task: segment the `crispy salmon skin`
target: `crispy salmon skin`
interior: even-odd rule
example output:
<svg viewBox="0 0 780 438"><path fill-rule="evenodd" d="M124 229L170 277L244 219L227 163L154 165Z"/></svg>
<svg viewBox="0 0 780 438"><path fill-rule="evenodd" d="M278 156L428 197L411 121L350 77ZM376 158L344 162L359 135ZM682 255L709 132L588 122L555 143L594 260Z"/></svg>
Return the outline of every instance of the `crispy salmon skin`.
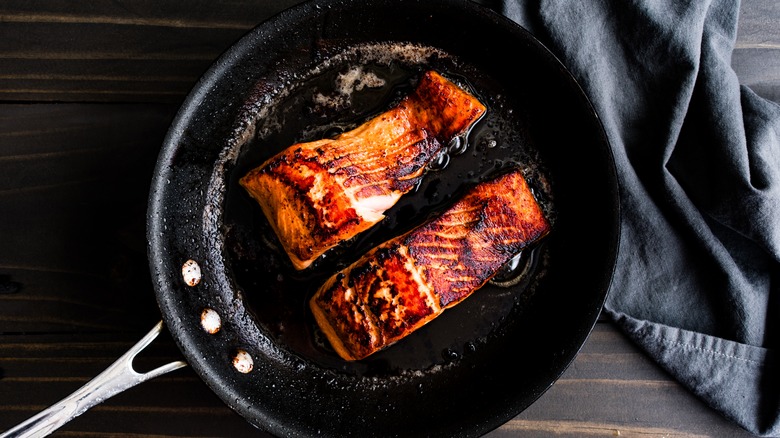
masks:
<svg viewBox="0 0 780 438"><path fill-rule="evenodd" d="M485 113L486 107L469 93L433 70L422 75L415 89L394 107L359 126L332 139L325 139L292 145L242 177L239 182L259 204L295 268L304 269L329 249L371 227L384 218L384 212L395 204L402 195L412 190L422 177L427 166L453 138L465 134Z"/></svg>
<svg viewBox="0 0 780 438"><path fill-rule="evenodd" d="M328 279L309 301L309 305L320 328L338 354L345 360L360 360L396 342L434 319L446 309L459 303L485 284L502 266L526 247L548 234L551 226L521 173L516 170L475 186L440 216L413 230L379 245L353 264Z"/></svg>

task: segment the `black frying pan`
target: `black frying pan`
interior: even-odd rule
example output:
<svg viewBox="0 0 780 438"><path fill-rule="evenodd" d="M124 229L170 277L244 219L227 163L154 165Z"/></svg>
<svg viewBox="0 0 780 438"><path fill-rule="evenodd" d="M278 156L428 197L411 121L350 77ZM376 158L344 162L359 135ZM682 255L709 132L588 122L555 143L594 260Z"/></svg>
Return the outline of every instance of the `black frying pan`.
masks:
<svg viewBox="0 0 780 438"><path fill-rule="evenodd" d="M225 403L259 428L280 436L477 436L490 431L520 413L550 387L572 361L594 325L604 301L615 264L618 238L617 184L609 145L588 99L564 66L526 31L504 17L468 1L318 0L295 7L265 22L241 39L202 77L184 103L165 140L154 177L148 215L149 258L163 319L192 368ZM555 220L552 234L522 262L529 272L514 286L489 285L413 335L385 351L355 363L345 363L330 352L312 324L304 303L319 281L383 239L413 227L455 199L463 188L511 164L523 166L542 203ZM297 141L311 140L350 128L387 107L412 87L420 72L433 67L474 91L489 107L490 115L472 132L466 152L452 155L445 169L430 172L419 189L397 204L380 226L337 249L304 273L294 272L280 252L258 208L235 183L238 177L273 153ZM333 86L340 72L381 79L385 85L342 95ZM186 285L181 269L187 260L195 260L203 274L196 286ZM220 316L219 330L212 334L201 324L204 308ZM406 48L413 56L399 56L398 47Z"/></svg>

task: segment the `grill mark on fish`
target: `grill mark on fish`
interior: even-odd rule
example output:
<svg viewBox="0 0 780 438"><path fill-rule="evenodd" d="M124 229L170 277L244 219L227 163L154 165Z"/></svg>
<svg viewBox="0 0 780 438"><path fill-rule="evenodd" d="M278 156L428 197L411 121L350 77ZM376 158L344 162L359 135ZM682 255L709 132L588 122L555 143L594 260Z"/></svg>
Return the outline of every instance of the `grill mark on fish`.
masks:
<svg viewBox="0 0 780 438"><path fill-rule="evenodd" d="M471 189L446 212L415 229L375 247L359 260L327 280L308 302L319 326L338 354L346 360L359 360L391 345L431 321L448 308L462 301L484 285L506 263L526 247L550 233L550 225L519 170L514 170ZM370 327L352 318L354 307L362 307L361 314L372 321Z"/></svg>
<svg viewBox="0 0 780 438"><path fill-rule="evenodd" d="M375 225L384 218L384 212L418 184L428 165L454 137L464 134L487 110L475 97L435 72L429 71L422 76L415 89L394 107L352 130L333 138L292 145L242 177L239 182L258 203L295 268L304 269L326 251Z"/></svg>

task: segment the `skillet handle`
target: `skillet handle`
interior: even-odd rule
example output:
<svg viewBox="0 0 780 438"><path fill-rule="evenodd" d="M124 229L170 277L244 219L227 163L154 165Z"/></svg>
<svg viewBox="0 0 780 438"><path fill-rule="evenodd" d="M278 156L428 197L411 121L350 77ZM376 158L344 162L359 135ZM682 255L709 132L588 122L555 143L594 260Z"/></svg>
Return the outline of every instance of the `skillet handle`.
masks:
<svg viewBox="0 0 780 438"><path fill-rule="evenodd" d="M0 438L43 437L48 435L69 421L83 413L90 408L123 391L145 381L188 365L182 361L177 361L166 364L146 373L141 374L135 371L132 366L133 359L160 334L163 324L161 320L154 328L129 350L100 374L70 395L22 423L0 434Z"/></svg>

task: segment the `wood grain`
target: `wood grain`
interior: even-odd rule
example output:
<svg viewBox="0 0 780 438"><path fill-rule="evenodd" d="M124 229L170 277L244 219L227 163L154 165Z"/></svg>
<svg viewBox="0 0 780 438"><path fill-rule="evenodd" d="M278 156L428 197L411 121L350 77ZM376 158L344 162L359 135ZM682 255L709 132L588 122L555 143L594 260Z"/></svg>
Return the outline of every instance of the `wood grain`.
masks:
<svg viewBox="0 0 780 438"><path fill-rule="evenodd" d="M527 410L486 436L492 438L504 438L520 436L709 436L746 437L750 435L718 416L650 362L609 323L598 323L581 352L561 378ZM69 423L53 436L136 436L141 437L174 436L204 437L209 436L232 437L266 436L230 410L200 381L191 369L185 368L133 388L108 400ZM0 430L22 421L73 391L99 373L143 335L121 334L86 334L73 341L69 335L28 335L9 337L0 347ZM136 366L142 371L181 358L171 339L164 335L137 359Z"/></svg>
<svg viewBox="0 0 780 438"><path fill-rule="evenodd" d="M179 7L174 3L160 5L155 1L81 2L44 1L32 3L14 0L0 4L0 99L12 101L31 101L180 102L198 78L218 56L252 27L298 1L235 1L216 7L209 2L187 2L187 7Z"/></svg>
<svg viewBox="0 0 780 438"><path fill-rule="evenodd" d="M184 368L130 389L99 405L67 424L53 435L62 437L115 436L159 437L165 436L214 437L267 437L230 409L210 391L191 369ZM4 430L34 415L77 389L107 367L141 338L143 334L114 333L110 335L82 335L75 342L72 335L23 335L3 338L9 340L0 345L0 430ZM172 340L164 335L153 343L135 359L134 365L137 370L144 371L168 362L182 359Z"/></svg>
<svg viewBox="0 0 780 438"><path fill-rule="evenodd" d="M96 104L0 104L0 211L3 215L0 225L0 285L0 333L53 332L66 330L95 331L150 327L159 317L155 315L156 304L152 296L146 250L145 221L146 207L153 170L163 137L176 109L166 105Z"/></svg>
<svg viewBox="0 0 780 438"><path fill-rule="evenodd" d="M778 6L775 0L751 0L741 2L737 41L732 56L732 66L742 84L748 87L761 96L780 104L780 26L778 26Z"/></svg>
<svg viewBox="0 0 780 438"><path fill-rule="evenodd" d="M730 437L750 437L749 433L725 420L682 387L654 364L646 360L646 356L628 341L610 323L599 323L591 334L588 341L573 363L551 389L525 411L493 433L492 438L514 437L519 435L576 437L589 436L603 436Z"/></svg>
<svg viewBox="0 0 780 438"><path fill-rule="evenodd" d="M12 101L119 102L180 102L198 78L222 52L258 23L299 2L299 0L269 1L238 0L217 8L207 2L188 2L186 7L177 7L173 4L160 5L153 1L79 2L42 1L32 3L19 0L11 0L0 3L0 100ZM774 0L741 1L739 29L732 63L741 82L768 99L780 102L777 91L780 87L780 32L776 18L777 7Z"/></svg>

